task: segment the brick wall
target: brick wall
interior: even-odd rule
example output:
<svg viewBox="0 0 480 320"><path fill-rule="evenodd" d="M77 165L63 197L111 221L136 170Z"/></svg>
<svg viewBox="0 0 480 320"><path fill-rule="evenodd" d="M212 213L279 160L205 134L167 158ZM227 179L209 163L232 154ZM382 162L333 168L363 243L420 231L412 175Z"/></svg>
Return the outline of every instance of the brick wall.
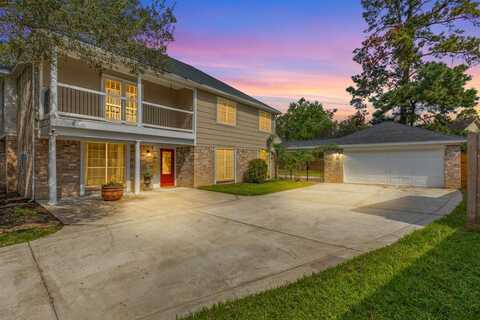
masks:
<svg viewBox="0 0 480 320"><path fill-rule="evenodd" d="M445 149L444 166L444 170L445 188L457 189L461 188L461 151L460 146L447 146Z"/></svg>
<svg viewBox="0 0 480 320"><path fill-rule="evenodd" d="M80 170L81 166L80 155L80 142L71 140L57 140L57 196L60 198L79 196L80 192ZM36 199L48 199L48 139L39 139L36 144L36 160L35 164L36 178Z"/></svg>
<svg viewBox="0 0 480 320"><path fill-rule="evenodd" d="M214 184L214 146L209 145L205 146L194 146L194 187L196 187Z"/></svg>
<svg viewBox="0 0 480 320"><path fill-rule="evenodd" d="M259 154L258 153L258 149L248 149L238 148L236 152L237 159L236 160L237 178L237 182L243 182L245 173L248 169L248 165L251 160L258 159Z"/></svg>
<svg viewBox="0 0 480 320"><path fill-rule="evenodd" d="M326 183L343 183L343 154L339 153L336 151L328 151L324 153L324 179Z"/></svg>
<svg viewBox="0 0 480 320"><path fill-rule="evenodd" d="M179 187L194 187L194 147L188 146L184 147L177 147L176 150L176 185Z"/></svg>

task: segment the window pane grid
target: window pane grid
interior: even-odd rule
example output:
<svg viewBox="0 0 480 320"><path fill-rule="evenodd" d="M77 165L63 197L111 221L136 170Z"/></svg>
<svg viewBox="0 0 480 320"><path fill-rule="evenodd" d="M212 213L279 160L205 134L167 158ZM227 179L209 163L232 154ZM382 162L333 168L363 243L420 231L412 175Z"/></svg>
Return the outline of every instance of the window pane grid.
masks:
<svg viewBox="0 0 480 320"><path fill-rule="evenodd" d="M267 112L261 111L260 110L259 121L259 128L261 131L270 132L271 132L271 128L272 124L271 119L271 114Z"/></svg>
<svg viewBox="0 0 480 320"><path fill-rule="evenodd" d="M216 176L216 181L229 181L234 180L234 149L217 149L216 152L215 168L216 168L215 172Z"/></svg>
<svg viewBox="0 0 480 320"><path fill-rule="evenodd" d="M131 122L136 122L137 120L137 90L136 86L131 85L127 85L126 96L126 121Z"/></svg>
<svg viewBox="0 0 480 320"><path fill-rule="evenodd" d="M113 80L107 79L105 82L105 90L106 96L105 115L107 119L112 120L121 121L121 106L122 102L121 95L121 82L117 80Z"/></svg>
<svg viewBox="0 0 480 320"><path fill-rule="evenodd" d="M236 107L235 103L228 100L222 98L218 98L217 107L217 121L224 124L235 125L236 123Z"/></svg>
<svg viewBox="0 0 480 320"><path fill-rule="evenodd" d="M125 145L120 144L87 143L87 159L86 163L87 165L86 176L87 186L98 186L113 181L123 183L125 180Z"/></svg>

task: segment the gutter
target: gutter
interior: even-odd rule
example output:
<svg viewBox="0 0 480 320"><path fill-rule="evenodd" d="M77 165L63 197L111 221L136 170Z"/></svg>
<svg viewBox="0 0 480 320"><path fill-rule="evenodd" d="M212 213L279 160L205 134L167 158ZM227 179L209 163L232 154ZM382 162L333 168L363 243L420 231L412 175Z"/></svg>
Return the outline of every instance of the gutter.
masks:
<svg viewBox="0 0 480 320"><path fill-rule="evenodd" d="M343 149L358 148L363 148L386 147L391 147L414 146L424 146L435 145L456 145L465 143L468 141L465 139L461 139L457 140L450 140L436 141L414 142L410 142L388 143L382 143L360 144L340 144L336 146ZM314 146L308 146L288 147L285 149L290 150L296 150L315 149L323 146L321 145L316 145Z"/></svg>

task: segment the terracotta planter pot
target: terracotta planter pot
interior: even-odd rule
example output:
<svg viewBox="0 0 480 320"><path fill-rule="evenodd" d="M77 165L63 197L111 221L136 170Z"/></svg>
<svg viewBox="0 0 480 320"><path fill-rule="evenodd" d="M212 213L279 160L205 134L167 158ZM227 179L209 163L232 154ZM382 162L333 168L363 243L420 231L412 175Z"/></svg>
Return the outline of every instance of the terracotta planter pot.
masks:
<svg viewBox="0 0 480 320"><path fill-rule="evenodd" d="M147 190L151 190L151 177L144 177L144 189Z"/></svg>
<svg viewBox="0 0 480 320"><path fill-rule="evenodd" d="M117 186L102 186L102 197L104 201L116 201L120 200L123 196L124 191L123 187Z"/></svg>

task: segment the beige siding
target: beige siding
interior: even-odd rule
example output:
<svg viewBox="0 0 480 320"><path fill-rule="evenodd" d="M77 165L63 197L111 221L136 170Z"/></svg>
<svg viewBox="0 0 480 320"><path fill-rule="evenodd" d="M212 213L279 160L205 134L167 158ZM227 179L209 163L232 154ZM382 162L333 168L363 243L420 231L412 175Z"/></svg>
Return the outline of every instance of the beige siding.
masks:
<svg viewBox="0 0 480 320"><path fill-rule="evenodd" d="M267 139L271 134L259 131L259 110L253 107L247 106L237 103L237 122L236 126L231 126L218 124L216 120L217 97L209 93L202 91L198 91L197 112L197 143L205 145L214 145L251 148L265 148Z"/></svg>
<svg viewBox="0 0 480 320"><path fill-rule="evenodd" d="M59 58L58 73L58 81L66 84L73 85L85 88L92 90L101 91L101 76L99 72L87 64L83 63L79 60L74 59L70 58Z"/></svg>

